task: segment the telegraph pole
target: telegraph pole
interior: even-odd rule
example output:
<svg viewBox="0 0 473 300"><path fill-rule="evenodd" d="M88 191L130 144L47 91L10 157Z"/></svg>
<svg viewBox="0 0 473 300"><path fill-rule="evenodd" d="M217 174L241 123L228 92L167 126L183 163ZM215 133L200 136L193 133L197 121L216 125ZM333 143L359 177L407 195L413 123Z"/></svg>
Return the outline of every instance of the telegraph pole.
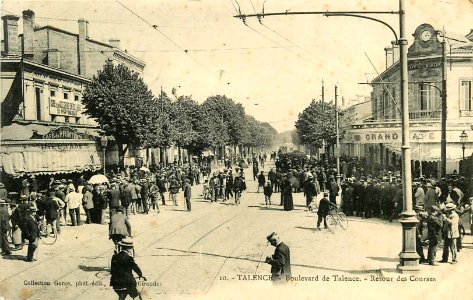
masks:
<svg viewBox="0 0 473 300"><path fill-rule="evenodd" d="M326 142L324 138L323 143L325 160L325 164L327 170L329 164L328 157L328 147ZM322 114L322 119L324 122L325 114L325 110L324 93L324 82L322 78Z"/></svg>
<svg viewBox="0 0 473 300"><path fill-rule="evenodd" d="M442 78L441 111L441 156L440 177L442 178L446 176L446 132L447 110L447 87L446 80L447 66L446 47L445 32L443 35L443 39L441 43L442 47L442 75L441 73Z"/></svg>
<svg viewBox="0 0 473 300"><path fill-rule="evenodd" d="M337 85L335 85L335 113L336 141L336 149L335 154L336 158L337 178L337 184L340 185L340 177L341 179L340 170L340 151L339 132L339 123L338 106L338 102Z"/></svg>

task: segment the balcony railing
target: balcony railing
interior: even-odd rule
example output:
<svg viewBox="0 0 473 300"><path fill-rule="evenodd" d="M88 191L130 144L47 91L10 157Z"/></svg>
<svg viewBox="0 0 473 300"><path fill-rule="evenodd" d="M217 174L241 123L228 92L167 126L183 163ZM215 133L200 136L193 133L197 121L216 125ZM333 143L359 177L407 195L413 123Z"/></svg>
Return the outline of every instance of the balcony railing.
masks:
<svg viewBox="0 0 473 300"><path fill-rule="evenodd" d="M415 110L409 112L409 119L416 119L414 120L421 119L440 119L441 117L441 110Z"/></svg>

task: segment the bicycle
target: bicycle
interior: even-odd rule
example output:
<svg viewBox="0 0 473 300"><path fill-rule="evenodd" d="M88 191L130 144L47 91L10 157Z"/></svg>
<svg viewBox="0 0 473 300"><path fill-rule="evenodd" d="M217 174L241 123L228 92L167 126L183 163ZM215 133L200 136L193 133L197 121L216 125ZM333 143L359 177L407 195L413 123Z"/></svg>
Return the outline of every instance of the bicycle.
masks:
<svg viewBox="0 0 473 300"><path fill-rule="evenodd" d="M348 220L346 215L337 208L335 208L326 216L326 220L327 226L330 232L335 233L336 228L339 224L345 231L347 229L348 225Z"/></svg>
<svg viewBox="0 0 473 300"><path fill-rule="evenodd" d="M47 245L51 245L55 243L58 237L57 230L56 226L53 226L53 224L47 223L45 225L42 219L40 219L37 226L38 226L39 238L43 243ZM60 220L56 220L57 223Z"/></svg>

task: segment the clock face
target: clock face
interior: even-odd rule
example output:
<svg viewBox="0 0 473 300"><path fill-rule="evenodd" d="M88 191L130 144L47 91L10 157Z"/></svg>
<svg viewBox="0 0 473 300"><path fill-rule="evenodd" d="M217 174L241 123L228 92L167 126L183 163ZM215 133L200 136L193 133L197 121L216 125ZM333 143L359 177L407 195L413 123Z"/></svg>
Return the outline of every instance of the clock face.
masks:
<svg viewBox="0 0 473 300"><path fill-rule="evenodd" d="M426 41L430 40L431 36L432 36L430 31L426 30L422 32L421 35L421 40L425 42Z"/></svg>

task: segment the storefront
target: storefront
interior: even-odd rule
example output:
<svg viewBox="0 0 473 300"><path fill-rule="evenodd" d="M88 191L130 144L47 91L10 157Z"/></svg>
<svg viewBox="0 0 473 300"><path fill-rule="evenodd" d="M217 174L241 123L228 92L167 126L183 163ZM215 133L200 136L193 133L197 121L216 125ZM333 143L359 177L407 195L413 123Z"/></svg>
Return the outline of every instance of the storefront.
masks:
<svg viewBox="0 0 473 300"><path fill-rule="evenodd" d="M101 147L97 132L93 130L84 128L75 128L67 126L49 126L33 124L22 125L18 123L2 128L2 146L0 152L0 157L2 180L11 190L17 190L20 178L26 176L30 177L34 176L39 182L40 187L47 185L51 177L73 179L84 173L91 174L102 169L104 163L102 154L104 149ZM106 157L107 164L117 163L116 151L110 151Z"/></svg>

